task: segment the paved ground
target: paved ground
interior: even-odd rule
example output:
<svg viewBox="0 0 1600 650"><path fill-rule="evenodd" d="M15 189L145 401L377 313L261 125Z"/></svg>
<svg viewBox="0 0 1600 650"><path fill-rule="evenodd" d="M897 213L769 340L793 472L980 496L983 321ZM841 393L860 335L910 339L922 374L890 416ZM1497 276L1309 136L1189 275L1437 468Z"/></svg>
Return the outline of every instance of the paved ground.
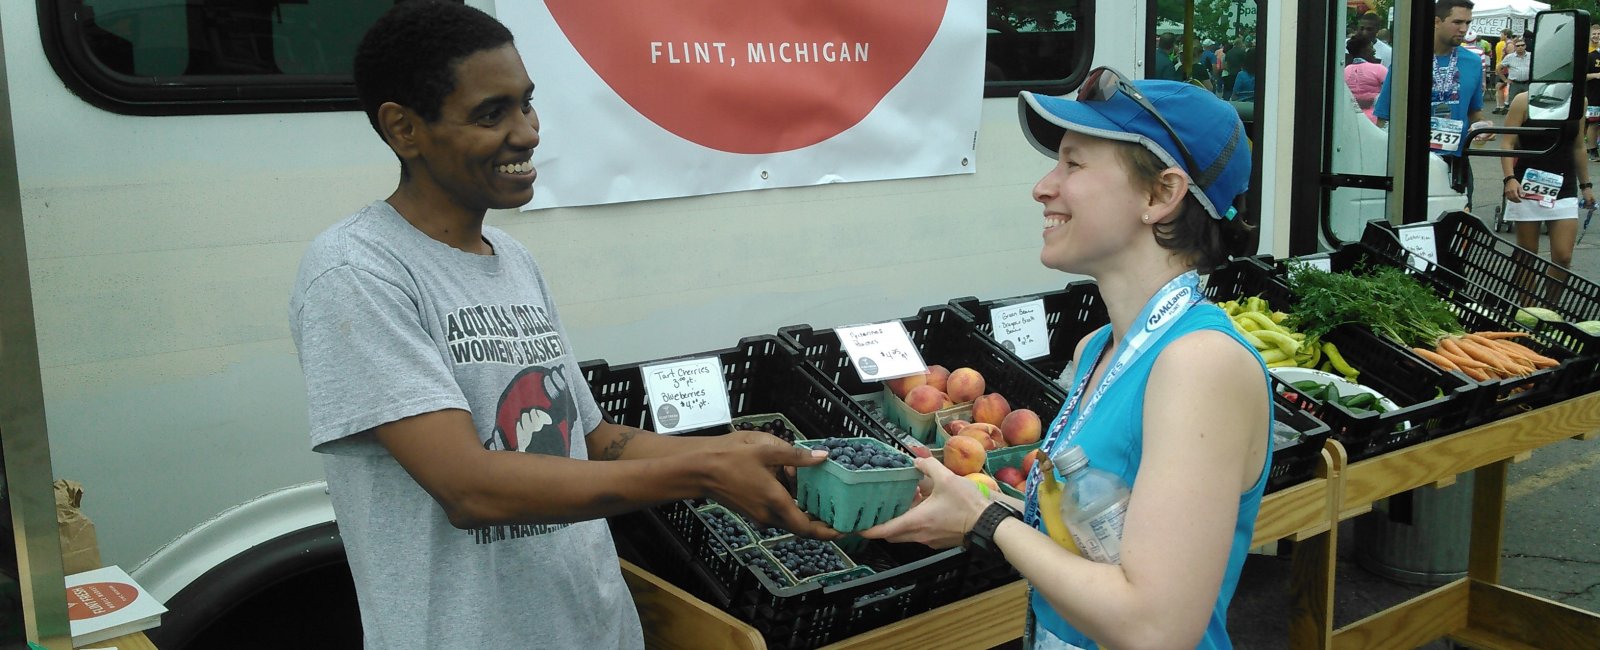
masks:
<svg viewBox="0 0 1600 650"><path fill-rule="evenodd" d="M1503 584L1592 612L1600 612L1600 480L1600 441L1567 441L1538 450L1531 459L1511 467L1502 568ZM1288 557L1252 556L1248 561L1228 622L1235 646L1243 650L1285 648L1287 635L1289 563ZM1340 561L1337 569L1335 626L1342 626L1407 599L1425 590L1383 578L1354 561L1357 534L1353 522L1345 522L1339 534ZM1474 195L1472 212L1491 224L1499 200L1497 179L1503 177L1498 158L1476 158L1472 162L1479 189ZM1577 274L1600 282L1600 234L1590 232L1575 249L1573 267ZM1458 539L1443 546L1465 549L1465 518L1439 516L1426 536ZM1600 163L1593 163L1591 178L1600 182ZM1446 497L1435 503L1465 503L1461 497ZM1448 644L1437 642L1423 647L1433 650L1447 648ZM1387 559L1404 559L1388 546ZM1468 479L1464 476L1455 491L1464 491ZM1541 241L1541 247L1548 256L1548 241ZM1368 540L1382 539L1382 535L1367 535ZM1591 230L1600 230L1600 224L1591 224Z"/></svg>

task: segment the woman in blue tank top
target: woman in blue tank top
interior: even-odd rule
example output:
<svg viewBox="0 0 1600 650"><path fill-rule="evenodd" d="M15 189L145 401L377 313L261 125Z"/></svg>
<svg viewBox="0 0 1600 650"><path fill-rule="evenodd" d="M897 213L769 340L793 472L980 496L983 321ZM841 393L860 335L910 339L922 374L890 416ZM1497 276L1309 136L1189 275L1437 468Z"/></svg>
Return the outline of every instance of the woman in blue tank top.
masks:
<svg viewBox="0 0 1600 650"><path fill-rule="evenodd" d="M1071 393L1042 442L1048 453L1070 443L1086 450L1090 465L1117 474L1130 486L1117 563L1096 563L1059 546L1042 531L1037 512L1038 466L1030 474L1026 502L987 493L929 458L917 461L932 490L905 515L864 532L864 536L1000 553L1032 584L1027 636L1034 648L1230 648L1225 615L1250 543L1270 463L1271 395L1264 363L1220 309L1201 298L1197 269L1207 269L1254 246L1249 229L1232 206L1247 185L1250 172L1249 144L1235 109L1196 86L1166 81L1131 81L1104 67L1091 72L1076 100L1022 93L1019 106L1024 133L1037 148L1058 162L1033 188L1033 197L1044 206L1041 261L1048 268L1095 277L1111 323L1079 342L1069 374Z"/></svg>

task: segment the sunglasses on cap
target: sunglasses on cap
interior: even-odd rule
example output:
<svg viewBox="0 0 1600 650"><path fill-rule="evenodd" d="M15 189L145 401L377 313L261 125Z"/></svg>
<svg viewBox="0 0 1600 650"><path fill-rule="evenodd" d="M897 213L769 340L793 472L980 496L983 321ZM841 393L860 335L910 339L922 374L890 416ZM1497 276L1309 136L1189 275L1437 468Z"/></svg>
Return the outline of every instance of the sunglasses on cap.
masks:
<svg viewBox="0 0 1600 650"><path fill-rule="evenodd" d="M1201 169L1171 125L1145 97L1142 92L1123 75L1110 67L1098 67L1090 71L1079 92L1078 101L1085 102L1108 101L1119 94L1126 96L1157 121L1176 145L1190 174L1199 173Z"/></svg>

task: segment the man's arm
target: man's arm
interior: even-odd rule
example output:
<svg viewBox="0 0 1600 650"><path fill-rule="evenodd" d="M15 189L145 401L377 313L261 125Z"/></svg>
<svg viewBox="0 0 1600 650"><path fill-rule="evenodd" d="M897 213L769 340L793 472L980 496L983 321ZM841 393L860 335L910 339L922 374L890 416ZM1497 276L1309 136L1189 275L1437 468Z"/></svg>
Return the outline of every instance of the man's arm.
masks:
<svg viewBox="0 0 1600 650"><path fill-rule="evenodd" d="M385 424L373 429L378 440L445 511L452 525L463 529L503 523L564 523L603 517L679 499L711 496L760 521L811 536L832 536L830 529L805 517L773 474L776 467L814 465L825 459L774 439L769 444L748 436L723 436L679 440L613 424L601 424L586 441L590 450L618 459L613 462L586 461L542 454L487 450L480 444L470 414L452 409L421 414Z"/></svg>

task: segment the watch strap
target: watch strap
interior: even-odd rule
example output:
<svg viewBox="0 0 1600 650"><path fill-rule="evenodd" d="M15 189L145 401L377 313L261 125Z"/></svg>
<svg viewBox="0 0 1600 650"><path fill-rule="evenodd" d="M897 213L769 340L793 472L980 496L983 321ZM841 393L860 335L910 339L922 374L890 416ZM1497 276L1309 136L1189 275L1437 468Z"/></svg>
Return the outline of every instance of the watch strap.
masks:
<svg viewBox="0 0 1600 650"><path fill-rule="evenodd" d="M1002 502L994 501L979 515L973 527L965 536L963 546L969 550L993 553L999 552L993 541L994 534L998 527L1005 519L1010 518L1022 519L1021 515L1017 510Z"/></svg>

